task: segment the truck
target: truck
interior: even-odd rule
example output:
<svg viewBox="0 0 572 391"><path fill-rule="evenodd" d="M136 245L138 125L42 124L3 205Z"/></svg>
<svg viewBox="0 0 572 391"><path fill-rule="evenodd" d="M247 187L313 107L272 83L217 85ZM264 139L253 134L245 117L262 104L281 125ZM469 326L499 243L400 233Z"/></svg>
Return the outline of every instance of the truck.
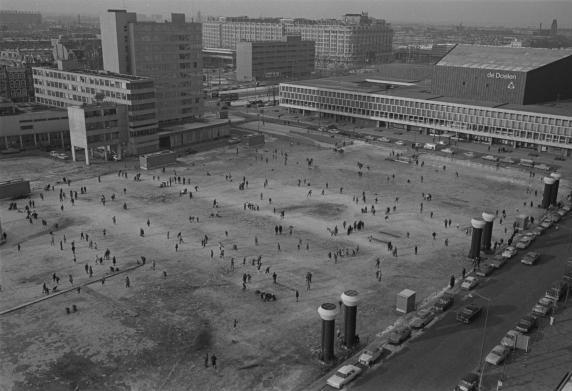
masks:
<svg viewBox="0 0 572 391"><path fill-rule="evenodd" d="M546 297L555 301L556 302L564 298L569 288L569 283L563 280L562 280L554 283L552 285L546 292L545 297Z"/></svg>

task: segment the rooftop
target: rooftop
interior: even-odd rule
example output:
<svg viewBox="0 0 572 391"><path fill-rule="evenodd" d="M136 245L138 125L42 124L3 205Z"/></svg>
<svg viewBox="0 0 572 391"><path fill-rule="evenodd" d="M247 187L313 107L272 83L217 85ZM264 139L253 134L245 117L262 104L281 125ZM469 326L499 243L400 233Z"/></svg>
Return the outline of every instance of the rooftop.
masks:
<svg viewBox="0 0 572 391"><path fill-rule="evenodd" d="M572 56L572 49L554 49L532 48L524 47L518 48L495 46L463 45L458 45L436 64L439 66L448 66L485 69L492 69L510 71L526 72L538 68L567 57Z"/></svg>
<svg viewBox="0 0 572 391"><path fill-rule="evenodd" d="M151 81L152 79L148 77L144 77L131 75L127 74L122 74L101 70L89 70L85 69L79 70L61 70L57 68L51 67L32 67L35 69L39 69L55 71L63 73L70 73L80 75L90 75L102 77L106 77L116 79L128 81Z"/></svg>
<svg viewBox="0 0 572 391"><path fill-rule="evenodd" d="M402 98L416 99L446 103L452 103L487 108L494 108L518 111L525 111L536 113L566 116L572 116L572 100L565 100L557 102L548 102L540 104L528 105L506 104L501 102L481 101L443 96L432 92L430 80L407 80L396 78L392 78L382 75L367 73L369 74L326 78L300 81L281 84L288 84L350 92L364 93Z"/></svg>

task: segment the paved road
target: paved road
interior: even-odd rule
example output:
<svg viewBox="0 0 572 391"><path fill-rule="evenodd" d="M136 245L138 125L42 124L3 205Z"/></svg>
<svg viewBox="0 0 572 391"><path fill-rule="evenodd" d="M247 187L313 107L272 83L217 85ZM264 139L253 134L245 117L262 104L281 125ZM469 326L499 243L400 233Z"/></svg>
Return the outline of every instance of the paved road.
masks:
<svg viewBox="0 0 572 391"><path fill-rule="evenodd" d="M376 391L381 389L394 391L427 390L452 390L463 375L478 368L485 316L484 311L479 318L469 325L458 323L455 319L455 312L463 305L471 301L482 304L486 308L487 302L477 297L467 298L465 292L456 297L455 306L439 321L417 338L409 342L408 346L395 356L375 369L368 371L351 386L351 390ZM501 269L495 272L476 289L477 293L492 299L488 320L485 342L485 356L515 324L521 317L529 312L536 301L542 296L550 284L561 277L564 269L564 259L567 253L572 234L572 217L566 217L559 224L562 228L557 231L552 228L536 240L530 248L524 251L539 250L542 256L538 264L531 266L521 264L522 251ZM487 375L485 370L484 383L487 389L494 389L497 379Z"/></svg>

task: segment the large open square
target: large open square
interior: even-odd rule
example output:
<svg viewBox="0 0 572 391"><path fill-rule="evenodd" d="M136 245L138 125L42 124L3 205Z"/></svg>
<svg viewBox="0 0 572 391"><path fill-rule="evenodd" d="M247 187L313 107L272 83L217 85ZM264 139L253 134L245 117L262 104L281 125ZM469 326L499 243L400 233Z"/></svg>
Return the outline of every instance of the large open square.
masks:
<svg viewBox="0 0 572 391"><path fill-rule="evenodd" d="M540 173L532 177L526 168L502 168L423 152L409 164L387 159L397 153L408 154L405 147L390 144L376 145L358 141L344 147L343 153L333 151L332 138L314 136L276 124L265 124L266 144L257 148L242 143L182 157L176 166L146 171L136 169L136 160L86 167L79 163L55 161L43 156L0 160L2 178L23 177L32 181L31 207L39 218L26 220L27 199L16 200L18 209L9 211L10 200L0 201L0 220L9 240L0 247L0 312L28 303L22 308L0 315L0 390L300 390L329 369L319 361L321 324L316 308L327 302L338 304L342 292L351 288L359 291L357 330L362 346L396 321L395 296L405 287L417 291L417 303L443 289L451 277L472 266L468 259L470 220L485 211L497 214L492 241L507 240L517 214L539 217L543 185ZM262 300L260 292L269 293L270 300ZM338 346L335 353L341 358L345 351ZM258 123L244 125L256 131ZM343 327L340 314L336 327ZM212 355L218 358L213 369ZM388 241L395 250L388 252Z"/></svg>

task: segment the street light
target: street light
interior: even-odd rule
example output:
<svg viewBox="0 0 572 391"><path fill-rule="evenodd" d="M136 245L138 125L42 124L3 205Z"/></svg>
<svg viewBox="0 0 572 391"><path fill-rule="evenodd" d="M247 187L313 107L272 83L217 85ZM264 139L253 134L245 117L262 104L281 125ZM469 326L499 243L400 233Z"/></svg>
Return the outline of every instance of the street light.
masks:
<svg viewBox="0 0 572 391"><path fill-rule="evenodd" d="M479 363L480 368L479 379L478 389L482 391L482 381L484 372L485 364L483 360L484 349L487 325L490 306L492 299L484 296L476 292L472 293L467 296L471 298L474 296L476 296L487 301L486 313L485 317L485 321L483 329L483 334L480 354Z"/></svg>

